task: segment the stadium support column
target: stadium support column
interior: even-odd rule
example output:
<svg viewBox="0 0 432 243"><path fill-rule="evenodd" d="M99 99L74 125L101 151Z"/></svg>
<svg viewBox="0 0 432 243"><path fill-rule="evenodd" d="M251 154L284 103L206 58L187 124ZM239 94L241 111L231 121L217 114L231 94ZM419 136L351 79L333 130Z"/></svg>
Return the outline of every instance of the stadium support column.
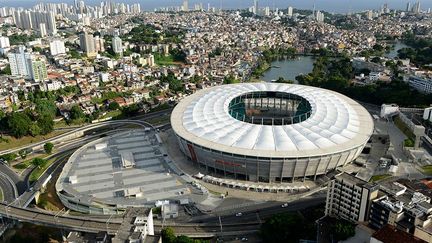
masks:
<svg viewBox="0 0 432 243"><path fill-rule="evenodd" d="M311 158L309 157L307 161L307 164L305 168L304 172L303 183L306 179L306 175L308 167L309 167L310 161Z"/></svg>
<svg viewBox="0 0 432 243"><path fill-rule="evenodd" d="M298 158L296 158L294 165L292 177L292 182L294 182L295 178L295 174L297 166Z"/></svg>
<svg viewBox="0 0 432 243"><path fill-rule="evenodd" d="M316 181L317 174L319 166L321 163L323 159L323 157L320 157L319 162L317 164L314 175L314 181Z"/></svg>

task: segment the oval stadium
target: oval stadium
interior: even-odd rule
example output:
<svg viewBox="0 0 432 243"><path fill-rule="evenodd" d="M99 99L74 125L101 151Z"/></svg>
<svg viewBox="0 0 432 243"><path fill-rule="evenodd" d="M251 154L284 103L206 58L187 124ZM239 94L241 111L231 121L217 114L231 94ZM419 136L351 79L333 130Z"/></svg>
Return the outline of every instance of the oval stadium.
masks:
<svg viewBox="0 0 432 243"><path fill-rule="evenodd" d="M214 87L202 90L182 100L175 108L171 117L171 123L181 150L193 163L202 168L209 174L230 178L260 182L281 182L290 181L296 178L309 178L313 179L348 163L357 158L373 133L373 121L367 110L355 101L334 91L302 85L271 83L241 83Z"/></svg>

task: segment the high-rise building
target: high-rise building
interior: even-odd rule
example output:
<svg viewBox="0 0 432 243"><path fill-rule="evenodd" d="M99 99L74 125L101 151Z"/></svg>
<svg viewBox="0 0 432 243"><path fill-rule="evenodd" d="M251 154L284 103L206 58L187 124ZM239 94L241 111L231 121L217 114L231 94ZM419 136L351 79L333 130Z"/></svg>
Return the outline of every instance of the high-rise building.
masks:
<svg viewBox="0 0 432 243"><path fill-rule="evenodd" d="M11 70L11 74L15 76L30 77L31 73L31 67L29 64L29 58L31 61L31 54L27 52L26 51L24 46L19 46L18 49L8 53L8 58Z"/></svg>
<svg viewBox="0 0 432 243"><path fill-rule="evenodd" d="M61 40L54 40L50 42L50 52L52 56L53 56L61 54L65 54L66 52L64 42Z"/></svg>
<svg viewBox="0 0 432 243"><path fill-rule="evenodd" d="M40 23L39 25L39 29L40 37L46 37L47 35L46 24L44 23Z"/></svg>
<svg viewBox="0 0 432 243"><path fill-rule="evenodd" d="M31 65L31 70L30 74L31 74L30 78L33 80L38 82L46 80L48 76L47 73L46 64L44 61L40 60L32 60L30 61Z"/></svg>
<svg viewBox="0 0 432 243"><path fill-rule="evenodd" d="M92 34L88 34L87 32L82 32L84 33L80 34L80 46L81 50L85 52L87 56L96 56L97 52L95 48L95 42L94 38Z"/></svg>
<svg viewBox="0 0 432 243"><path fill-rule="evenodd" d="M254 0L254 4L253 8L254 10L254 14L258 14L259 10L258 12L258 0Z"/></svg>
<svg viewBox="0 0 432 243"><path fill-rule="evenodd" d="M406 12L411 12L411 2L408 2L406 8Z"/></svg>
<svg viewBox="0 0 432 243"><path fill-rule="evenodd" d="M320 23L324 22L325 18L325 17L324 13L323 13L319 11L317 11L316 14L316 18L317 22L321 22Z"/></svg>
<svg viewBox="0 0 432 243"><path fill-rule="evenodd" d="M270 16L270 8L268 5L265 9L265 16Z"/></svg>
<svg viewBox="0 0 432 243"><path fill-rule="evenodd" d="M189 7L188 0L183 0L183 4L182 9L184 11L189 11Z"/></svg>
<svg viewBox="0 0 432 243"><path fill-rule="evenodd" d="M288 12L287 13L288 17L292 17L293 13L293 9L290 5L288 8Z"/></svg>
<svg viewBox="0 0 432 243"><path fill-rule="evenodd" d="M122 55L121 54L123 53L123 49L122 42L121 38L117 36L114 36L112 39L112 48L114 52L114 53Z"/></svg>
<svg viewBox="0 0 432 243"><path fill-rule="evenodd" d="M94 39L94 43L95 51L98 52L103 52L105 51L104 44L104 39L99 37L100 36L95 36Z"/></svg>
<svg viewBox="0 0 432 243"><path fill-rule="evenodd" d="M368 220L368 214L372 200L378 197L379 185L375 184L370 184L352 175L346 173L342 173L334 177L336 178L329 183L328 187L325 212L326 215L338 217L354 222L364 222Z"/></svg>
<svg viewBox="0 0 432 243"><path fill-rule="evenodd" d="M0 48L6 48L10 47L10 45L9 38L5 36L0 36Z"/></svg>
<svg viewBox="0 0 432 243"><path fill-rule="evenodd" d="M418 1L414 4L413 11L413 12L417 14L421 12L421 10L420 1Z"/></svg>
<svg viewBox="0 0 432 243"><path fill-rule="evenodd" d="M368 10L366 13L366 17L368 20L372 20L373 18L373 11L372 10Z"/></svg>

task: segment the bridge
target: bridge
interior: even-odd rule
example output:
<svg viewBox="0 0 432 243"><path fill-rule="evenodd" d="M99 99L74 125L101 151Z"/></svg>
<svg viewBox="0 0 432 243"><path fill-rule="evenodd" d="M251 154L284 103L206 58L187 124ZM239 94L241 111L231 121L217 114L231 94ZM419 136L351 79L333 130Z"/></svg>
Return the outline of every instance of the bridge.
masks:
<svg viewBox="0 0 432 243"><path fill-rule="evenodd" d="M45 143L49 142L53 143L57 143L66 140L83 136L84 132L103 127L113 125L136 125L144 127L151 127L152 129L156 129L153 125L147 122L141 120L137 120L138 116L134 119L124 120L113 120L101 122L84 126L67 132L63 134L40 142L34 143L17 148L0 151L0 155L4 155L10 153L14 153L24 149L30 149L34 150L37 149L41 149ZM165 114L171 110L164 110L162 111L156 112L149 114L145 116L146 119L160 116Z"/></svg>

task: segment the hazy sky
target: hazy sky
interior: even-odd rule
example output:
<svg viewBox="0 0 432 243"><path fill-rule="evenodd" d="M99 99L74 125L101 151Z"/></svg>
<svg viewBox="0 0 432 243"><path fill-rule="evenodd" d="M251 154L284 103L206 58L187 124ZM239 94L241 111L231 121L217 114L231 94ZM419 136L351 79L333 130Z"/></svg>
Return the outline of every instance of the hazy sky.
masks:
<svg viewBox="0 0 432 243"><path fill-rule="evenodd" d="M332 12L345 13L349 11L349 10L358 11L369 9L377 9L386 2L390 8L405 9L407 4L408 0L259 0L259 6L262 7L266 6L284 8L291 6L304 9L312 9L314 2L317 9ZM253 4L253 0L189 0L189 4L191 8L196 3L202 3L206 7L209 2L211 6L219 7L222 1L223 8L247 8ZM158 7L175 6L179 6L182 4L182 0L118 0L114 2L136 3L140 3L143 10L152 10ZM63 2L72 4L74 0L0 0L0 6L30 7L39 2ZM422 9L432 8L432 0L422 0L421 3ZM99 4L100 0L85 0L85 2L92 5ZM411 0L412 6L416 0Z"/></svg>

